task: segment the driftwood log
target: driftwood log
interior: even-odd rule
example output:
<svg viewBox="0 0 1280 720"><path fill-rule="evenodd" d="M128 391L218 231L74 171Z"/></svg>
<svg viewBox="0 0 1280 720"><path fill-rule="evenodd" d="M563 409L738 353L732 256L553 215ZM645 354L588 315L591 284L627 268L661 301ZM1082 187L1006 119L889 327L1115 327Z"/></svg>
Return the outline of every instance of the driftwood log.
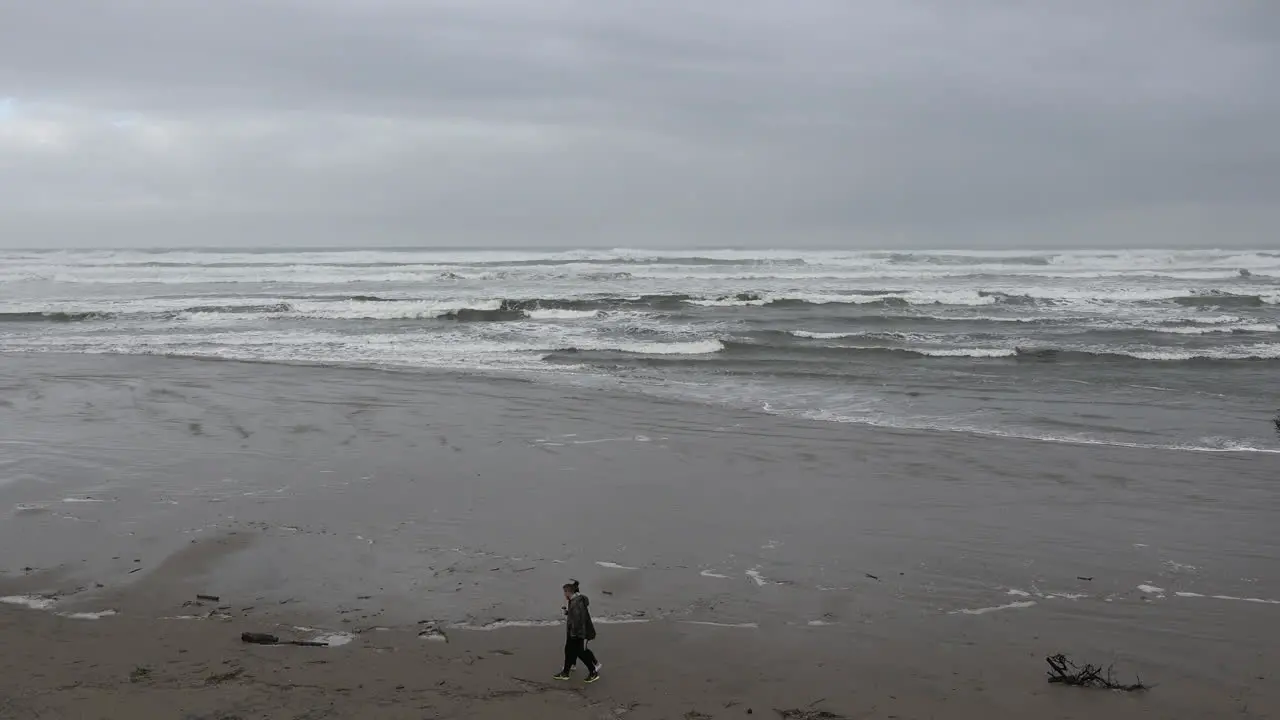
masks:
<svg viewBox="0 0 1280 720"><path fill-rule="evenodd" d="M328 647L327 643L311 641L282 641L276 636L264 633L243 632L241 636L242 642L254 644L269 645L291 645L309 647Z"/></svg>
<svg viewBox="0 0 1280 720"><path fill-rule="evenodd" d="M1086 664L1082 667L1076 665L1061 654L1045 658L1050 667L1048 682L1077 687L1088 687L1132 692L1146 690L1150 687L1142 683L1140 677L1135 684L1122 684L1114 680L1111 666L1103 667Z"/></svg>

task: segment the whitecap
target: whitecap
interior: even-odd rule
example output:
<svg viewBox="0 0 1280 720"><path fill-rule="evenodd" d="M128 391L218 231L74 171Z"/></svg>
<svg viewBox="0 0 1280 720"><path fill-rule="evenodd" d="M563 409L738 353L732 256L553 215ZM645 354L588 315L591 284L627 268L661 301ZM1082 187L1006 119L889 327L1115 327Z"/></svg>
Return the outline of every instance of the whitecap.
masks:
<svg viewBox="0 0 1280 720"><path fill-rule="evenodd" d="M980 615L1003 610L1028 608L1036 605L1036 601L1019 601L1003 605L988 607L955 610L948 614Z"/></svg>
<svg viewBox="0 0 1280 720"><path fill-rule="evenodd" d="M1246 602L1258 604L1271 604L1280 605L1280 600L1261 598L1240 597L1224 595L1207 595L1190 592L1176 592L1175 596L1185 598L1203 598L1229 601Z"/></svg>
<svg viewBox="0 0 1280 720"><path fill-rule="evenodd" d="M0 597L0 603L21 606L38 610L48 610L53 608L57 602L56 598L39 595L19 595L17 596L8 596Z"/></svg>
<svg viewBox="0 0 1280 720"><path fill-rule="evenodd" d="M847 332L820 332L799 330L789 331L792 336L808 339L843 339L863 336L865 333Z"/></svg>
<svg viewBox="0 0 1280 720"><path fill-rule="evenodd" d="M640 624L652 622L651 618L636 615L632 615L622 614L624 615L608 616L593 619L596 624L604 624L608 625L623 624Z"/></svg>
<svg viewBox="0 0 1280 720"><path fill-rule="evenodd" d="M632 571L638 570L640 568L621 565L616 563L603 561L597 561L595 564L601 567L613 569Z"/></svg>
<svg viewBox="0 0 1280 720"><path fill-rule="evenodd" d="M591 319L602 317L605 314L598 310L549 309L535 309L525 311L525 313L530 319L537 320L558 320Z"/></svg>
<svg viewBox="0 0 1280 720"><path fill-rule="evenodd" d="M117 611L109 609L104 611L92 612L58 613L59 615L70 619L85 620L97 620L106 617L117 615Z"/></svg>

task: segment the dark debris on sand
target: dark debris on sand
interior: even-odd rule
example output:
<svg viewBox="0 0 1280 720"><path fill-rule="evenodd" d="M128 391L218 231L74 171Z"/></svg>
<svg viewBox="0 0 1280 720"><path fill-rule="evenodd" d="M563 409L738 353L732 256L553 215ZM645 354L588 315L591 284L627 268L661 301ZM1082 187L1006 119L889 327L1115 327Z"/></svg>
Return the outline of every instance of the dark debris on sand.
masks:
<svg viewBox="0 0 1280 720"><path fill-rule="evenodd" d="M1088 687L1132 692L1146 690L1150 687L1142 683L1140 677L1135 684L1122 684L1114 680L1111 666L1103 667L1086 664L1082 667L1077 666L1063 655L1059 654L1045 658L1050 667L1048 682L1076 687Z"/></svg>
<svg viewBox="0 0 1280 720"><path fill-rule="evenodd" d="M787 710L775 709L775 712L784 720L850 720L844 716L822 710L808 709L791 709Z"/></svg>

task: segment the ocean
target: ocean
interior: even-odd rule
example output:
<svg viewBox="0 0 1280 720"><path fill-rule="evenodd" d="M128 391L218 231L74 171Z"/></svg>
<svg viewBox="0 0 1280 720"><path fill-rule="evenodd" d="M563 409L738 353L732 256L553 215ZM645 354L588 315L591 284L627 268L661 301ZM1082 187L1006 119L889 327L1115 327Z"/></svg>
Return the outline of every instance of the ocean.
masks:
<svg viewBox="0 0 1280 720"><path fill-rule="evenodd" d="M820 421L1161 449L1280 453L1280 432L1272 420L1280 406L1280 252L1196 250L876 252L784 250L385 250L310 250L0 251L0 353L143 354L266 362L473 372L640 393Z"/></svg>

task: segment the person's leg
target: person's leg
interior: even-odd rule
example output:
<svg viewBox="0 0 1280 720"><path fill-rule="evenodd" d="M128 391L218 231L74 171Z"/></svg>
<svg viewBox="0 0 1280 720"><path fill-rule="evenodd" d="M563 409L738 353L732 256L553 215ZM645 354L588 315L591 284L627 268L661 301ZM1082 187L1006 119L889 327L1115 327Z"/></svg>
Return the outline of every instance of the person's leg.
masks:
<svg viewBox="0 0 1280 720"><path fill-rule="evenodd" d="M562 674L566 675L570 673L577 658L581 654L583 647L583 640L574 638L567 638L564 653L564 664Z"/></svg>
<svg viewBox="0 0 1280 720"><path fill-rule="evenodd" d="M584 644L583 648L579 656L582 658L587 667L589 675L594 675L598 669L598 662L592 650Z"/></svg>

